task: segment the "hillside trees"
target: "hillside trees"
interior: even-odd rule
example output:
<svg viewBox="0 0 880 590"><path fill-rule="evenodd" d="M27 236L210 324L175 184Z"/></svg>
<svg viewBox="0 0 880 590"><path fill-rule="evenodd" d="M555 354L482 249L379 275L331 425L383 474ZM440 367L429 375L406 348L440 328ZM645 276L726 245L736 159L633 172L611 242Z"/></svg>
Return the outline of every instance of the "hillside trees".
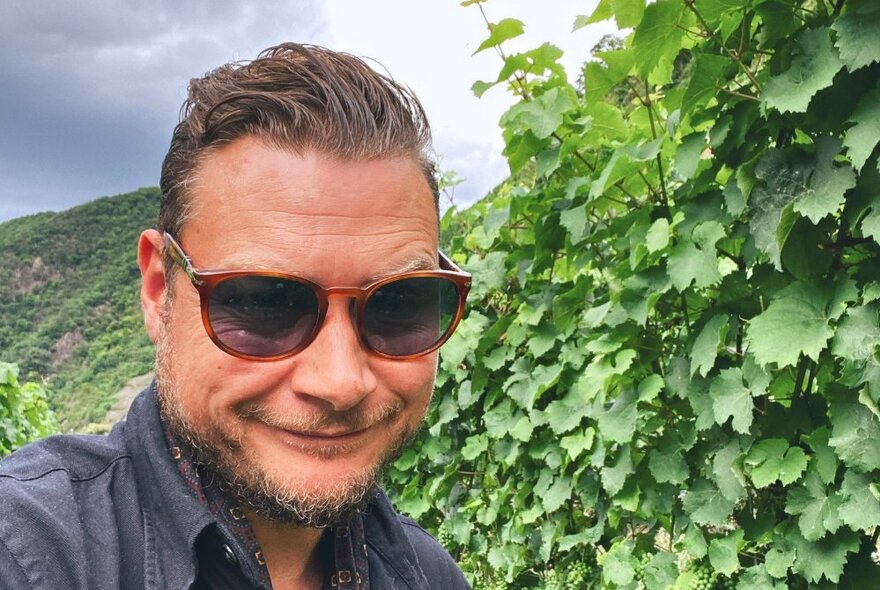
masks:
<svg viewBox="0 0 880 590"><path fill-rule="evenodd" d="M43 213L12 220L0 225L0 361L18 363L25 379L46 384L50 402L64 428L76 428L101 419L113 401L113 396L131 377L148 372L152 369L153 348L144 331L139 302L139 273L136 263L137 235L145 228L155 224L159 205L159 188L145 188L127 194L97 200L60 213Z"/></svg>
<svg viewBox="0 0 880 590"><path fill-rule="evenodd" d="M389 475L400 507L431 524L480 588L878 588L880 575L872 557L880 524L880 356L880 166L880 4L865 0L603 0L593 14L577 18L576 28L610 17L628 33L623 42L606 44L583 68L583 87L567 78L552 43L521 53L507 53L504 42L522 32L523 24L511 19L494 20L480 50L497 50L502 65L497 79L473 85L477 94L502 85L518 98L501 120L512 178L474 208L448 214L443 221L445 246L475 277L469 315L442 352L437 397L417 449L406 452Z"/></svg>

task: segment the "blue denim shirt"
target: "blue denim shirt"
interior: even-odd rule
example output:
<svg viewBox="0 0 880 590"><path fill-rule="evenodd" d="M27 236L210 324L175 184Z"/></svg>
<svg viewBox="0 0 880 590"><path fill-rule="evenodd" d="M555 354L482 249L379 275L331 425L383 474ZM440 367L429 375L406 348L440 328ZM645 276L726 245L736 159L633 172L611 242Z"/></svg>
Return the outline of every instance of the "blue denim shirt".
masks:
<svg viewBox="0 0 880 590"><path fill-rule="evenodd" d="M116 425L108 436L64 435L51 437L22 448L0 462L0 588L12 590L260 588L251 561L237 541L217 521L186 486L171 459L163 433L153 385L136 397L126 420ZM363 517L368 549L371 588L375 590L470 589L448 552L413 521L396 513L386 497L380 493Z"/></svg>

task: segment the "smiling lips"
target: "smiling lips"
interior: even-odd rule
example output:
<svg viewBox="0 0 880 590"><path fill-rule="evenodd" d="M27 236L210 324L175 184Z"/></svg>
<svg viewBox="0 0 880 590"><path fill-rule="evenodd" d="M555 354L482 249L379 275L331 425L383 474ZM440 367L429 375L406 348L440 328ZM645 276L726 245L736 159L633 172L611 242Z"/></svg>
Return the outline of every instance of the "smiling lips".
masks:
<svg viewBox="0 0 880 590"><path fill-rule="evenodd" d="M262 423L266 427L271 431L274 436L286 445L304 454L324 459L330 459L356 451L365 445L368 439L368 433L372 427L356 430L339 429L319 431L297 431L289 430Z"/></svg>
<svg viewBox="0 0 880 590"><path fill-rule="evenodd" d="M346 439L354 437L365 432L366 428L358 430L347 430L325 431L295 431L283 429L286 432L295 436L329 441Z"/></svg>

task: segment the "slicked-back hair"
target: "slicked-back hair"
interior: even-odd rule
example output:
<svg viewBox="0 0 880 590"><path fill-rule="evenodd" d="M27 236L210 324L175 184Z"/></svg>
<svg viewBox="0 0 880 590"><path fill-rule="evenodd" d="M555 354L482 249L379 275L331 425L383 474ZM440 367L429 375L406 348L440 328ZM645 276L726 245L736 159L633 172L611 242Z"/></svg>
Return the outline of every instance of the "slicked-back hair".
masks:
<svg viewBox="0 0 880 590"><path fill-rule="evenodd" d="M438 194L434 162L430 156L431 138L430 128L422 106L410 89L375 71L358 57L317 46L286 43L264 50L254 61L229 63L190 82L189 91L162 167L160 184L162 193L158 229L180 237L189 215L188 186L192 185L198 164L211 151L244 136L254 136L272 146L300 153L311 150L342 159L367 160L388 157L411 157L420 165L437 204Z"/></svg>

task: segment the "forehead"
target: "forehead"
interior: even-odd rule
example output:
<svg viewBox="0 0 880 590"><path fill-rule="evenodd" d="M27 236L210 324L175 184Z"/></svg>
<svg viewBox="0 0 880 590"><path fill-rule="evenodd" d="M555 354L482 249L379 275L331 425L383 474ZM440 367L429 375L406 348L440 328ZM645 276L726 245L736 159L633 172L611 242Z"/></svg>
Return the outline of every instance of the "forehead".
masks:
<svg viewBox="0 0 880 590"><path fill-rule="evenodd" d="M242 138L207 154L196 169L194 181L189 188L191 215L182 235L198 265L220 268L234 264L239 267L264 266L302 272L306 269L313 271L323 266L330 270L339 266L344 255L362 263L371 258L391 265L410 265L418 257L436 263L438 223L434 196L416 159L404 157L363 160L344 160L313 151L298 153L268 146L255 138Z"/></svg>

